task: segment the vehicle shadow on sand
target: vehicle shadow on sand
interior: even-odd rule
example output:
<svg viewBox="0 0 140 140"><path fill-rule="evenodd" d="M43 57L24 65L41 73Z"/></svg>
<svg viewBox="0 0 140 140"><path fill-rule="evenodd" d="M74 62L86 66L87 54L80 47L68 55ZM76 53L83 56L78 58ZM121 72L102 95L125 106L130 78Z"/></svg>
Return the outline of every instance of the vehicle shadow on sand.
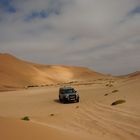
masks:
<svg viewBox="0 0 140 140"><path fill-rule="evenodd" d="M56 103L63 104L72 104L76 102L67 102L63 103L58 100L60 99L54 99L55 104Z"/></svg>
<svg viewBox="0 0 140 140"><path fill-rule="evenodd" d="M60 103L59 99L54 99L54 102L61 104L61 101Z"/></svg>

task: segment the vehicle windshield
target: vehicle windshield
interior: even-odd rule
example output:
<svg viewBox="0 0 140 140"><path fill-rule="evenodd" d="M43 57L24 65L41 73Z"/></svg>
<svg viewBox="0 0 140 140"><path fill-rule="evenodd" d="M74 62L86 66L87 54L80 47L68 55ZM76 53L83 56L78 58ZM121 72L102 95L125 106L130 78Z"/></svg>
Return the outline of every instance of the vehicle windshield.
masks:
<svg viewBox="0 0 140 140"><path fill-rule="evenodd" d="M73 89L67 89L63 91L64 94L75 93L75 90Z"/></svg>

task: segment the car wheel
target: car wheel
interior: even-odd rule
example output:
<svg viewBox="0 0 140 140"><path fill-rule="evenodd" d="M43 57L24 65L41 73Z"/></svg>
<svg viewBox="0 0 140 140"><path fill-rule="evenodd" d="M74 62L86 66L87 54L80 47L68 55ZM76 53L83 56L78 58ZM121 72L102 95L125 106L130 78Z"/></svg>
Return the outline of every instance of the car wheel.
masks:
<svg viewBox="0 0 140 140"><path fill-rule="evenodd" d="M75 101L79 102L79 98Z"/></svg>
<svg viewBox="0 0 140 140"><path fill-rule="evenodd" d="M59 98L59 101L62 102L62 100L63 99Z"/></svg>
<svg viewBox="0 0 140 140"><path fill-rule="evenodd" d="M63 103L66 104L66 100L63 100Z"/></svg>

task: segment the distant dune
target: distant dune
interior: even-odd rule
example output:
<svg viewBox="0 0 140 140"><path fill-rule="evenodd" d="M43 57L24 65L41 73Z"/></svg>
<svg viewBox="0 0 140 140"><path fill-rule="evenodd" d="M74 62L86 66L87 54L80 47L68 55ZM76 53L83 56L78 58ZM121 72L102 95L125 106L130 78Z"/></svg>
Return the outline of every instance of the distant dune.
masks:
<svg viewBox="0 0 140 140"><path fill-rule="evenodd" d="M126 75L130 78L135 77L140 77L140 71L139 71Z"/></svg>
<svg viewBox="0 0 140 140"><path fill-rule="evenodd" d="M1 77L0 83L0 87L1 91L5 90L9 90L26 87L27 86L36 86L60 83L75 81L83 81L91 79L95 79L103 76L102 74L95 72L87 68L81 67L77 67L58 65L41 65L28 62L18 59L15 57L11 55L7 54L0 54L0 79Z"/></svg>

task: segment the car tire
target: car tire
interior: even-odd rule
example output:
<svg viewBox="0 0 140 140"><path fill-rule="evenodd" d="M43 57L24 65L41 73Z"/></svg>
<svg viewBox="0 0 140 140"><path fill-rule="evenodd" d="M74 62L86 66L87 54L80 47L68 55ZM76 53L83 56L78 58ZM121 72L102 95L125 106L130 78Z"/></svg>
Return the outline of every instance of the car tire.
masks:
<svg viewBox="0 0 140 140"><path fill-rule="evenodd" d="M79 102L79 98L75 101L78 102Z"/></svg>
<svg viewBox="0 0 140 140"><path fill-rule="evenodd" d="M59 101L62 102L62 99L59 98Z"/></svg>
<svg viewBox="0 0 140 140"><path fill-rule="evenodd" d="M63 103L66 104L66 100L63 100Z"/></svg>

